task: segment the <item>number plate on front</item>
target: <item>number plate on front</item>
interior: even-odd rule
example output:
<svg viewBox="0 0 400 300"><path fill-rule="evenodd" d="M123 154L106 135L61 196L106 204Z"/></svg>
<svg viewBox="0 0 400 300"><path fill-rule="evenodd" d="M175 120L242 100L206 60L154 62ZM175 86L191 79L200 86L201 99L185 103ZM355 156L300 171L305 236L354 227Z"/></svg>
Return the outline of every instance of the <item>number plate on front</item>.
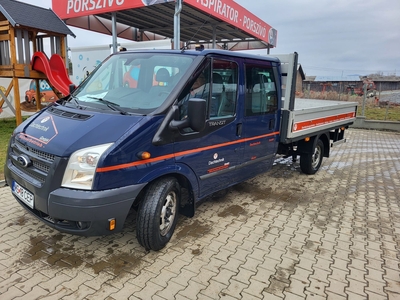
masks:
<svg viewBox="0 0 400 300"><path fill-rule="evenodd" d="M34 205L34 195L18 184L17 182L13 181L12 186L12 192L23 202L31 208L33 209Z"/></svg>

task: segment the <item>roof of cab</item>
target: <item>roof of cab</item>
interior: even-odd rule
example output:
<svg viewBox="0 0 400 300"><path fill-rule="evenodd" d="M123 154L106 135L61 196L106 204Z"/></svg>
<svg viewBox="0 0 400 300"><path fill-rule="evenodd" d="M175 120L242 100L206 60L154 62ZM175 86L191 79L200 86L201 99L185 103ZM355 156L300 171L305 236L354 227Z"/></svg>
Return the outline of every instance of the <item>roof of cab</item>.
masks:
<svg viewBox="0 0 400 300"><path fill-rule="evenodd" d="M242 58L253 59L268 61L273 62L280 63L279 59L271 55L257 55L249 53L244 52L224 50L214 49L205 49L201 51L191 50L162 50L164 49L156 50L146 50L129 50L117 53L132 53L143 52L150 53L148 52L161 53L179 53L187 55L202 56L213 55L211 54L222 56L226 56Z"/></svg>

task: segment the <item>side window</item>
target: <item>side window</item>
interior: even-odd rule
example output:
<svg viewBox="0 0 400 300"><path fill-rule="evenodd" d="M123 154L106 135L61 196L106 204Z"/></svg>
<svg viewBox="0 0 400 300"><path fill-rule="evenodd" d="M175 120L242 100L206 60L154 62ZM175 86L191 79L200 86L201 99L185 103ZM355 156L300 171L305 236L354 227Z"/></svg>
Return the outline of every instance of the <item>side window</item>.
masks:
<svg viewBox="0 0 400 300"><path fill-rule="evenodd" d="M238 86L238 66L235 62L215 59L213 62L212 81L211 90L211 97L209 103L209 113L210 119L233 116L235 113L237 96Z"/></svg>
<svg viewBox="0 0 400 300"><path fill-rule="evenodd" d="M251 65L246 65L246 88L245 107L246 109L245 114L246 116L259 115L264 114L273 113L277 110L278 106L278 102L275 85L275 81L272 68L268 67L263 67Z"/></svg>
<svg viewBox="0 0 400 300"><path fill-rule="evenodd" d="M181 96L178 104L179 106L179 115L180 113L179 119L182 120L187 117L187 110L188 100L191 98L199 98L204 99L209 103L210 89L210 65L206 65L208 66L196 74L194 78L189 82L188 86L184 89L184 93Z"/></svg>

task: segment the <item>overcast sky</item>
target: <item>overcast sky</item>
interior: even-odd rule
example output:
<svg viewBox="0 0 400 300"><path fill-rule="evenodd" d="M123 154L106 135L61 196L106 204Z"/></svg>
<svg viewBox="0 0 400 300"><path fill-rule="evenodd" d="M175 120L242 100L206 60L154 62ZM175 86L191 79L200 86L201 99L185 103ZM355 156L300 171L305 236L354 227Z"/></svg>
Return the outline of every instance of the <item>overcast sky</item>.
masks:
<svg viewBox="0 0 400 300"><path fill-rule="evenodd" d="M364 75L381 72L385 75L396 73L400 77L400 0L259 0L234 0L239 4L273 27L278 31L277 48L271 49L270 54L290 53L295 51L299 53L299 60L306 75L336 76L357 74ZM68 37L68 46L74 47L111 44L111 37L90 32L73 27L70 27L77 37L76 38ZM47 8L51 8L51 0L20 0L20 1Z"/></svg>

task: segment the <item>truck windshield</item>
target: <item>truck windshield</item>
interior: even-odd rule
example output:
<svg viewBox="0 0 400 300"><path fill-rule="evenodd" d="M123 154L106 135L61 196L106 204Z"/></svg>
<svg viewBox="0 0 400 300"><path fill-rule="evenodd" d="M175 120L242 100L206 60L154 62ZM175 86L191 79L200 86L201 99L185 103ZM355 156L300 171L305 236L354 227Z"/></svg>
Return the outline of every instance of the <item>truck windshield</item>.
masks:
<svg viewBox="0 0 400 300"><path fill-rule="evenodd" d="M80 103L84 102L89 106L101 106L101 108L128 113L143 114L151 113L163 103L192 63L194 57L178 55L170 53L132 52L122 52L108 58L94 71L89 76L74 92L72 96L79 100Z"/></svg>

